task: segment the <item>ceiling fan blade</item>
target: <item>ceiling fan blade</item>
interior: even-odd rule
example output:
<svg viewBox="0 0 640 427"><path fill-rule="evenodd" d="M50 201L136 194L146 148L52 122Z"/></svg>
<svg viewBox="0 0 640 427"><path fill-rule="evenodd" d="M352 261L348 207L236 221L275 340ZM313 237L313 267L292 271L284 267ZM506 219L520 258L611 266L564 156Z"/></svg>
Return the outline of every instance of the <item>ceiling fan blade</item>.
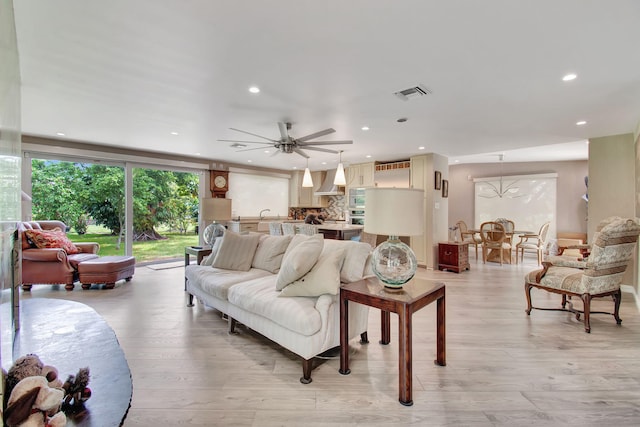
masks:
<svg viewBox="0 0 640 427"><path fill-rule="evenodd" d="M286 124L282 122L278 122L278 125L282 140L283 141L288 141L289 137L288 133L287 126Z"/></svg>
<svg viewBox="0 0 640 427"><path fill-rule="evenodd" d="M309 157L305 152L298 148L294 148L293 151L305 158L309 158Z"/></svg>
<svg viewBox="0 0 640 427"><path fill-rule="evenodd" d="M296 138L296 141L301 142L307 141L313 139L330 134L335 132L335 130L331 128L330 128L311 134L298 138Z"/></svg>
<svg viewBox="0 0 640 427"><path fill-rule="evenodd" d="M301 142L303 143L298 142L299 145L305 147L313 145L333 145L348 144L352 144L353 142L354 141L346 140L340 140L336 141L319 141Z"/></svg>
<svg viewBox="0 0 640 427"><path fill-rule="evenodd" d="M271 143L260 142L254 141L235 140L220 139L216 140L218 141L225 142L243 143L262 144L272 146L274 145Z"/></svg>
<svg viewBox="0 0 640 427"><path fill-rule="evenodd" d="M250 151L257 150L263 150L267 147L259 147L255 148L249 148L235 151L238 152Z"/></svg>
<svg viewBox="0 0 640 427"><path fill-rule="evenodd" d="M325 152L330 153L337 154L340 152L333 150L327 149L314 147L312 146L304 146L303 148L306 150L311 150Z"/></svg>
<svg viewBox="0 0 640 427"><path fill-rule="evenodd" d="M254 136L260 138L265 139L272 142L279 142L279 141L259 135L249 132L241 130L234 128L228 128L230 129L239 132Z"/></svg>

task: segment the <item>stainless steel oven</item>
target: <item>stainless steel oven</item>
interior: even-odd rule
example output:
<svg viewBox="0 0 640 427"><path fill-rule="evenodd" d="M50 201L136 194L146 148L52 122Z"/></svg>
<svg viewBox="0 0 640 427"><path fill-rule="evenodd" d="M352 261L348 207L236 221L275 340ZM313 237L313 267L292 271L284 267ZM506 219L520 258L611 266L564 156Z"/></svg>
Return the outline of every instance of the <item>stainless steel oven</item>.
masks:
<svg viewBox="0 0 640 427"><path fill-rule="evenodd" d="M350 207L349 210L349 223L355 225L364 225L365 208L358 208Z"/></svg>
<svg viewBox="0 0 640 427"><path fill-rule="evenodd" d="M348 205L350 209L355 208L365 208L365 190L362 188L357 188L355 189L350 189L349 194Z"/></svg>

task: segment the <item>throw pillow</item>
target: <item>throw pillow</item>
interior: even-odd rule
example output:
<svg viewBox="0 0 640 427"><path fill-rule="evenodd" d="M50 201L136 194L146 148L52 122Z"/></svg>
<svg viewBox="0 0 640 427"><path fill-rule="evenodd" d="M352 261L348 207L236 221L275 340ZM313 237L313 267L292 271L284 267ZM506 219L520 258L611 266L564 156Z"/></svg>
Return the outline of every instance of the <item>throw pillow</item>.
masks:
<svg viewBox="0 0 640 427"><path fill-rule="evenodd" d="M309 297L316 297L324 294L337 295L340 287L340 271L344 259L345 253L343 249L330 251L324 250L316 263L310 271L305 275L284 288L279 295L281 297L304 296Z"/></svg>
<svg viewBox="0 0 640 427"><path fill-rule="evenodd" d="M276 290L281 290L286 286L308 273L318 260L323 248L324 240L322 234L311 236L301 236L297 239L293 239L290 245L296 240L301 241L292 249L286 251L283 258L281 267L276 280Z"/></svg>
<svg viewBox="0 0 640 427"><path fill-rule="evenodd" d="M252 267L268 271L274 274L280 270L283 258L286 250L291 241L292 235L286 235L280 236L274 235L266 235L260 238L259 243L252 262Z"/></svg>
<svg viewBox="0 0 640 427"><path fill-rule="evenodd" d="M217 253L222 242L222 237L215 237L214 240L211 254L202 260L201 265L210 266L212 266L214 260Z"/></svg>
<svg viewBox="0 0 640 427"><path fill-rule="evenodd" d="M38 248L63 248L67 254L74 254L79 253L79 249L70 241L64 232L58 228L51 230L25 230L25 233L28 239Z"/></svg>
<svg viewBox="0 0 640 427"><path fill-rule="evenodd" d="M248 271L251 267L251 263L258 244L259 235L248 234L244 235L225 230L218 250L212 264L212 267L231 270Z"/></svg>

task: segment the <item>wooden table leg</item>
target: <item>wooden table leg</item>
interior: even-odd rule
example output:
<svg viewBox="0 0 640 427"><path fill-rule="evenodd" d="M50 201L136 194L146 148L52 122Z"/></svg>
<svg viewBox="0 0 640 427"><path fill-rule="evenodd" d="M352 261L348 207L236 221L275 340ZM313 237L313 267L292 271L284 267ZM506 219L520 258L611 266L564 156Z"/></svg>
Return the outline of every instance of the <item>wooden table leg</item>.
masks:
<svg viewBox="0 0 640 427"><path fill-rule="evenodd" d="M380 344L386 345L390 343L390 312L381 310L381 337Z"/></svg>
<svg viewBox="0 0 640 427"><path fill-rule="evenodd" d="M413 406L412 395L412 329L411 325L412 321L412 313L403 306L398 311L399 335L399 400L402 405L409 406Z"/></svg>
<svg viewBox="0 0 640 427"><path fill-rule="evenodd" d="M437 353L435 363L440 366L446 366L446 311L445 290L443 289L442 297L437 299L437 332Z"/></svg>
<svg viewBox="0 0 640 427"><path fill-rule="evenodd" d="M349 362L348 359L349 355L348 340L348 300L342 297L340 299L340 366L339 373L345 375L350 374L350 370L348 366Z"/></svg>

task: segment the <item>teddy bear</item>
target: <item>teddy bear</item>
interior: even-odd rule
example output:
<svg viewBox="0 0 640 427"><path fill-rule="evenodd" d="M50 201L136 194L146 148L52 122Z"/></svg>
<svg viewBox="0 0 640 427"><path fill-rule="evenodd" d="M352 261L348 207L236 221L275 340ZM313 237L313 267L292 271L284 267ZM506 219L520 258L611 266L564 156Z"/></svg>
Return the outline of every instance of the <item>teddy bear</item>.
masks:
<svg viewBox="0 0 640 427"><path fill-rule="evenodd" d="M55 367L44 364L36 354L28 354L18 358L8 372L5 381L5 404L13 389L22 379L32 376L42 376L47 379L49 387L56 388L62 388L63 384L58 378L58 372Z"/></svg>
<svg viewBox="0 0 640 427"><path fill-rule="evenodd" d="M62 427L66 426L67 420L65 414L60 411L61 403L65 393L61 388L51 388L46 378L39 375L27 377L21 380L14 386L8 401L4 416L5 425L9 427Z"/></svg>

